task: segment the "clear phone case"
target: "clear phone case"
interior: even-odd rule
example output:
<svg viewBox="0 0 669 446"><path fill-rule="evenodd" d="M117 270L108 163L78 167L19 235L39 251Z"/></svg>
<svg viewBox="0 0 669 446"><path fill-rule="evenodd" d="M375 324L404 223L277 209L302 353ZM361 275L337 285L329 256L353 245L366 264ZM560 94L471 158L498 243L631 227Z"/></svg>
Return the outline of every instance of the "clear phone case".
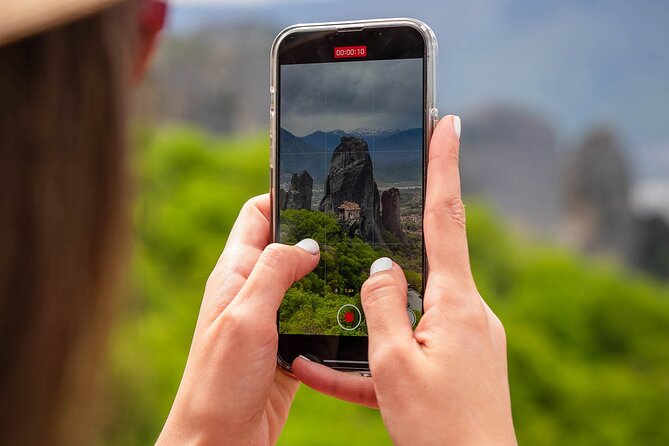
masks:
<svg viewBox="0 0 669 446"><path fill-rule="evenodd" d="M436 37L431 28L420 20L409 18L394 18L392 19L380 19L298 24L287 27L278 34L271 47L270 62L271 69L270 76L270 197L272 209L271 228L271 236L272 242L276 241L274 224L278 219L278 211L274 205L277 182L275 171L279 133L277 126L277 85L279 65L278 60L278 52L281 42L292 33L301 32L314 32L348 30L369 27L379 28L388 27L411 27L420 32L424 40L425 53L424 57L425 69L425 99L424 110L425 118L424 123L425 141L429 143L433 131L438 119L437 100L436 69L438 53L438 46ZM279 358L279 365L290 372L290 364L287 364ZM369 371L355 367L356 371L365 375L369 375ZM429 144L425 144L424 156L427 161L427 152ZM423 177L425 181L426 172L424 167ZM424 268L425 276L427 273L427 264Z"/></svg>

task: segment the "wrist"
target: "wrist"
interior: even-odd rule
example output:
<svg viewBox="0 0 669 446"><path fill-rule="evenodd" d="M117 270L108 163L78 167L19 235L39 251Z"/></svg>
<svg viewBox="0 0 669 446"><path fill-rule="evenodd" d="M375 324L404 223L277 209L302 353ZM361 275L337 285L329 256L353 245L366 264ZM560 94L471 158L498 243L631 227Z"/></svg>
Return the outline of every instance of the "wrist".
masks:
<svg viewBox="0 0 669 446"><path fill-rule="evenodd" d="M229 425L219 420L204 421L202 416L198 421L192 415L181 416L173 409L156 443L157 446L187 445L189 446L219 444L232 444L239 445L260 446L268 443L262 441L263 436L259 430L248 425Z"/></svg>

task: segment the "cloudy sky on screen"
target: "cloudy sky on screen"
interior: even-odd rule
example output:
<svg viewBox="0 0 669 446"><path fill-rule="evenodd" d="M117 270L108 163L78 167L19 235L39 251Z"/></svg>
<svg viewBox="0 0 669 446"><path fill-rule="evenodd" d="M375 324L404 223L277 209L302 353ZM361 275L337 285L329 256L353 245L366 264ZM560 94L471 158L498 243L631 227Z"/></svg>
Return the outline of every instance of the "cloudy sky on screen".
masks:
<svg viewBox="0 0 669 446"><path fill-rule="evenodd" d="M326 131L341 129L348 131L363 127L382 130L393 129L408 129L420 127L422 119L422 59L401 59L395 60L340 62L317 64L284 65L282 69L281 80L281 126L297 136L304 136L317 130Z"/></svg>

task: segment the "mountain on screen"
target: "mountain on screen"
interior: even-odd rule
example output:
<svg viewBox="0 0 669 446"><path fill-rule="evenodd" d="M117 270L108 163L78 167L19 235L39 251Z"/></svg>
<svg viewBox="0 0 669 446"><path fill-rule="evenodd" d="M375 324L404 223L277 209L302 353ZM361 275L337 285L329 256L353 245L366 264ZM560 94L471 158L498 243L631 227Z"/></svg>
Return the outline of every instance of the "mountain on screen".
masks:
<svg viewBox="0 0 669 446"><path fill-rule="evenodd" d="M323 182L335 148L340 144L341 138L345 136L362 138L367 144L374 163L374 168L379 181L401 181L406 176L416 177L416 174L422 171L422 150L423 134L422 129L418 128L404 130L396 129L383 130L364 128L349 130L316 131L300 138L285 129L280 128L281 172L285 174L306 170L310 173L316 182Z"/></svg>
<svg viewBox="0 0 669 446"><path fill-rule="evenodd" d="M319 131L314 132L301 138L305 142L319 150L331 153L338 144L342 136L353 136L362 138L368 143L371 152L398 152L415 151L420 153L422 149L422 129L418 128L403 130L396 129L382 130L361 128L349 131L339 130L335 130L327 132ZM395 155L394 157L403 158L407 153Z"/></svg>

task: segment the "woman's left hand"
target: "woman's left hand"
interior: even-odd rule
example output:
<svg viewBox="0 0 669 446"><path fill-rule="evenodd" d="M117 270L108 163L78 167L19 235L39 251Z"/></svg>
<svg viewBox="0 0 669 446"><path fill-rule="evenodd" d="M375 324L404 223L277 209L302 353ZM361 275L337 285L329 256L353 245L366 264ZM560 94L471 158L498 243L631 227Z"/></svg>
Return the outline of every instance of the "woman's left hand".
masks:
<svg viewBox="0 0 669 446"><path fill-rule="evenodd" d="M307 239L294 246L269 244L270 228L270 202L268 194L250 199L242 209L222 254L208 280L186 367L175 401L157 444L244 444L263 445L276 443L284 424L299 382L276 367L278 336L276 322L277 311L287 289L315 268L319 260L319 247L315 241ZM324 367L305 367L311 371L311 382L340 398L376 407L376 400L369 379L349 374L336 373Z"/></svg>

